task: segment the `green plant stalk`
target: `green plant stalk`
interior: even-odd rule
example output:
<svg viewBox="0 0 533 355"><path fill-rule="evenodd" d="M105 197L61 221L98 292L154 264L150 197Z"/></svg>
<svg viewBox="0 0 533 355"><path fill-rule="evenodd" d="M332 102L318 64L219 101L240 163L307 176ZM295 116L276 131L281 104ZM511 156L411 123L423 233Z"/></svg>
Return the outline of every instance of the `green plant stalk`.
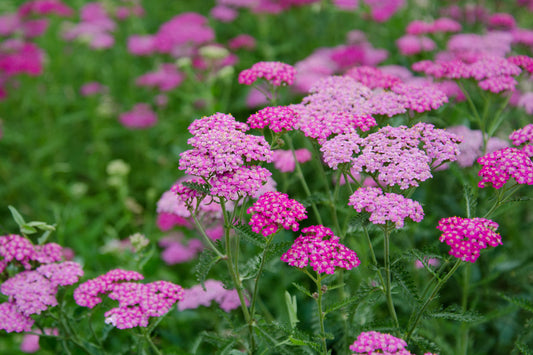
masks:
<svg viewBox="0 0 533 355"><path fill-rule="evenodd" d="M385 279L385 291L388 309L396 327L399 327L399 322L396 313L392 297L391 273L390 260L390 234L389 223L388 221L384 229L384 257Z"/></svg>
<svg viewBox="0 0 533 355"><path fill-rule="evenodd" d="M366 239L369 246L369 250L371 255L372 261L375 267L378 268L378 261L377 260L372 244L367 228L363 224L363 228ZM384 280L380 270L378 269L377 272L379 278L382 286L384 291L385 289L385 280Z"/></svg>
<svg viewBox="0 0 533 355"><path fill-rule="evenodd" d="M463 279L462 296L461 305L463 312L467 312L469 291L471 272L471 264L468 264L463 270ZM467 353L469 341L469 325L462 321L460 329L460 334L458 338L458 354L466 355Z"/></svg>
<svg viewBox="0 0 533 355"><path fill-rule="evenodd" d="M517 184L513 185L507 189L504 187L500 189L498 189L498 193L497 200L491 208L487 211L483 217L484 218L489 218L496 210L498 208L514 194L521 186L520 184L516 183ZM506 192L508 192L507 196L504 196Z"/></svg>
<svg viewBox="0 0 533 355"><path fill-rule="evenodd" d="M196 213L195 215L194 211L190 211L191 216L192 216L196 226L200 232L208 246L222 259L226 259L227 257L226 255L222 254L209 238L206 233L205 230L197 218Z"/></svg>
<svg viewBox="0 0 533 355"><path fill-rule="evenodd" d="M258 272L258 273L254 281L254 289L250 306L250 311L251 319L252 323L254 321L255 307L258 293L259 289L259 280L261 276L264 266L267 253L273 239L276 233L273 233L268 237L267 242L263 251L262 258Z"/></svg>
<svg viewBox="0 0 533 355"><path fill-rule="evenodd" d="M308 198L311 196L311 192L308 186L304 176L300 165L296 158L295 151L290 135L286 134L286 139L293 154L295 162L295 166L296 174L299 179L306 194ZM311 201L312 208L317 220L320 225L323 225L322 219L317 207L315 203Z"/></svg>
<svg viewBox="0 0 533 355"><path fill-rule="evenodd" d="M406 334L405 341L408 342L418 324L421 319L422 315L425 311L428 306L434 299L438 292L451 276L452 276L462 263L462 259L458 259L454 265L446 275L441 279L439 279L435 287L431 293L426 299L423 304L415 315L414 320L410 326L408 331Z"/></svg>
<svg viewBox="0 0 533 355"><path fill-rule="evenodd" d="M320 334L322 349L322 354L327 355L328 353L327 348L325 328L324 323L325 317L325 313L322 307L322 300L324 292L322 288L322 278L321 274L317 272L317 276L315 279L305 268L304 271L315 283L317 287L317 296L315 299L317 303L317 308L319 316L320 330Z"/></svg>
<svg viewBox="0 0 533 355"><path fill-rule="evenodd" d="M143 337L145 340L150 346L154 352L158 355L163 355L162 353L153 342L148 331L147 332L147 328L143 328L142 334L143 332Z"/></svg>

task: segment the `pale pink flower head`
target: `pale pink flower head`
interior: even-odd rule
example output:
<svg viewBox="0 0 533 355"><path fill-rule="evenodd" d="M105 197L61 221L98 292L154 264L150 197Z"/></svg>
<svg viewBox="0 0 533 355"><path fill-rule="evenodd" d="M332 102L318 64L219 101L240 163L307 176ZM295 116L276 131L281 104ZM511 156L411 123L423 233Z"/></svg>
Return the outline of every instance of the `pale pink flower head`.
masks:
<svg viewBox="0 0 533 355"><path fill-rule="evenodd" d="M185 75L177 70L175 65L171 63L166 63L161 65L157 71L147 73L141 76L136 79L136 85L139 86L153 87L158 89L163 92L172 90L177 87L182 83L185 78Z"/></svg>
<svg viewBox="0 0 533 355"><path fill-rule="evenodd" d="M81 88L80 87L80 92L82 96L92 96L98 94L106 93L108 89L106 86L98 82L90 82L83 84Z"/></svg>
<svg viewBox="0 0 533 355"><path fill-rule="evenodd" d="M197 13L191 12L186 12L176 16L162 25L155 36L154 41L154 45L157 50L162 53L174 53L176 48L187 46L197 46L212 41L215 37L213 29L209 27L207 18Z"/></svg>
<svg viewBox="0 0 533 355"><path fill-rule="evenodd" d="M435 49L436 45L429 37L424 36L404 35L395 42L401 54L407 56L419 54L419 53L431 51Z"/></svg>
<svg viewBox="0 0 533 355"><path fill-rule="evenodd" d="M443 17L435 20L433 24L432 32L435 33L457 32L461 32L462 28L461 24L454 20L449 18Z"/></svg>
<svg viewBox="0 0 533 355"><path fill-rule="evenodd" d="M28 38L32 38L40 36L45 32L48 27L48 19L37 19L33 20L29 20L24 22L21 27L24 34L24 37Z"/></svg>
<svg viewBox="0 0 533 355"><path fill-rule="evenodd" d="M510 14L506 13L493 13L488 19L488 27L492 29L509 30L514 29L516 26L516 21L514 17Z"/></svg>
<svg viewBox="0 0 533 355"><path fill-rule="evenodd" d="M333 0L333 5L339 9L347 11L351 11L357 9L359 5L359 0Z"/></svg>
<svg viewBox="0 0 533 355"><path fill-rule="evenodd" d="M371 16L374 21L379 22L385 22L396 13L399 9L405 5L405 0L363 0L366 5L370 6L371 10Z"/></svg>
<svg viewBox="0 0 533 355"><path fill-rule="evenodd" d="M25 334L21 343L20 348L21 351L27 353L34 353L40 350L39 340L40 336L36 334ZM59 333L57 328L45 328L43 332L47 335L54 335L58 337ZM41 329L36 329L32 332L41 334Z"/></svg>
<svg viewBox="0 0 533 355"><path fill-rule="evenodd" d="M0 36L9 36L13 34L20 29L22 25L22 21L18 14L14 13L8 13L0 16Z"/></svg>
<svg viewBox="0 0 533 355"><path fill-rule="evenodd" d="M485 155L476 160L482 167L478 174L482 178L478 185L481 188L491 185L496 189L501 188L510 178L514 178L517 184L522 184L533 185L533 163L530 158L527 150L525 151L512 147L507 147Z"/></svg>
<svg viewBox="0 0 533 355"><path fill-rule="evenodd" d="M228 312L239 307L240 306L240 302L237 290L233 289L229 290L224 288L223 283L217 280L208 279L202 285L200 284L196 285L189 289L185 289L183 299L178 305L178 310L182 311L188 309L195 309L201 306L210 306L212 301L216 301L225 312ZM249 303L248 299L245 299L247 306Z"/></svg>
<svg viewBox="0 0 533 355"><path fill-rule="evenodd" d="M121 113L119 117L119 121L126 127L132 129L141 129L151 127L157 123L157 116L155 112L151 109L150 105L143 103L139 103L134 106L132 110L127 112Z"/></svg>
<svg viewBox="0 0 533 355"><path fill-rule="evenodd" d="M411 353L406 349L407 343L402 339L393 336L389 334L380 333L375 331L369 331L367 332L363 332L358 336L356 341L349 347L353 354L351 355L372 355L380 353L392 355L410 355Z"/></svg>
<svg viewBox="0 0 533 355"><path fill-rule="evenodd" d="M288 251L281 256L281 260L292 266L303 268L311 266L315 272L320 273L333 274L337 268L342 268L349 270L360 265L360 261L354 251L339 243L339 238L333 234L332 230L321 225L307 227L301 230L303 234L298 237Z"/></svg>
<svg viewBox="0 0 533 355"><path fill-rule="evenodd" d="M23 332L29 332L34 324L34 320L30 317L25 315L18 310L14 302L5 302L0 304L0 329L4 329L7 333L16 332L18 333Z"/></svg>
<svg viewBox="0 0 533 355"><path fill-rule="evenodd" d="M418 84L405 84L401 83L395 85L391 88L392 92L402 95L406 102L405 108L410 109L419 113L420 113L437 109L449 101L445 93L436 86L430 83Z"/></svg>
<svg viewBox="0 0 533 355"><path fill-rule="evenodd" d="M248 125L252 128L262 129L268 126L273 132L279 133L292 130L298 120L298 115L290 107L284 106L277 106L275 107L267 107L250 116L247 120Z"/></svg>
<svg viewBox="0 0 533 355"><path fill-rule="evenodd" d="M228 43L228 47L233 50L240 49L253 50L256 46L256 42L255 38L247 34L241 34L231 39Z"/></svg>
<svg viewBox="0 0 533 355"><path fill-rule="evenodd" d="M293 84L296 73L295 67L281 62L258 62L249 69L243 70L239 75L238 80L240 84L251 85L259 79L264 79L274 86L289 85Z"/></svg>
<svg viewBox="0 0 533 355"><path fill-rule="evenodd" d="M394 75L389 74L383 71L378 68L367 66L358 66L360 67L355 67L347 71L344 75L354 79L364 85L372 89L378 88L389 89L393 86L401 82L400 78Z"/></svg>
<svg viewBox="0 0 533 355"><path fill-rule="evenodd" d="M210 15L215 19L221 22L225 23L234 21L237 17L238 16L238 12L233 8L227 6L221 5L217 5L210 10Z"/></svg>
<svg viewBox="0 0 533 355"><path fill-rule="evenodd" d="M158 244L164 249L161 254L161 258L167 265L173 265L187 262L196 258L199 252L200 252L205 248L199 239L191 239L187 241L183 240L182 235L171 235L173 236L168 236L161 239Z"/></svg>
<svg viewBox="0 0 533 355"><path fill-rule="evenodd" d="M404 220L408 217L415 222L419 222L424 218L424 213L421 205L416 201L406 198L401 195L393 193L384 193L379 187L361 187L350 197L348 205L352 206L358 212L365 210L371 214L369 220L374 224L385 224L389 221L395 224L396 229L404 227Z"/></svg>
<svg viewBox="0 0 533 355"><path fill-rule="evenodd" d="M311 160L312 156L311 152L307 148L302 148L294 151L294 155L291 150L281 150L281 149L273 151L273 163L275 168L282 172L293 172L295 168L297 160L301 164ZM296 156L296 162L295 160Z"/></svg>
<svg viewBox="0 0 533 355"><path fill-rule="evenodd" d="M334 170L337 170L339 165L346 164L351 164L355 162L355 154L359 153L363 140L357 133L353 132L354 133L342 134L338 135L322 144L320 150L323 154L323 160L328 166Z"/></svg>
<svg viewBox="0 0 533 355"><path fill-rule="evenodd" d="M143 36L137 35L133 35L128 38L127 47L128 45L128 51L132 54L139 56L150 55L156 51L154 36L149 35Z"/></svg>
<svg viewBox="0 0 533 355"><path fill-rule="evenodd" d="M502 245L501 235L496 232L498 224L489 219L481 218L474 218L448 217L440 220L436 228L443 232L439 240L451 247L449 254L464 261L475 262L479 256L481 250L493 246Z"/></svg>
<svg viewBox="0 0 533 355"><path fill-rule="evenodd" d="M260 197L246 212L252 215L249 224L254 232L260 234L266 237L279 231L280 227L288 230L297 231L299 227L299 221L307 218L307 213L305 207L297 201L289 198L287 194L279 192L267 192Z"/></svg>

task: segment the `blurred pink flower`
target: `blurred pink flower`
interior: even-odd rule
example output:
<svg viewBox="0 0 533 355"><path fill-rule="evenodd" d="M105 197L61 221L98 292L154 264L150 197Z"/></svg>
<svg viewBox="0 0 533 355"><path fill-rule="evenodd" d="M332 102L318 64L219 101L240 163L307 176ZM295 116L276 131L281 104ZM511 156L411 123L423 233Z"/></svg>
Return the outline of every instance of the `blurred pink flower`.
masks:
<svg viewBox="0 0 533 355"><path fill-rule="evenodd" d="M233 8L222 5L217 5L210 10L210 14L213 18L222 22L230 22L234 21L237 17L238 16L238 12L234 9Z"/></svg>
<svg viewBox="0 0 533 355"><path fill-rule="evenodd" d="M228 43L228 47L233 50L238 49L244 49L251 50L255 48L256 44L256 40L252 36L245 34L241 34L231 39Z"/></svg>
<svg viewBox="0 0 533 355"><path fill-rule="evenodd" d="M98 82L89 82L85 84L80 88L80 92L82 96L90 96L98 94L107 92L107 87Z"/></svg>
<svg viewBox="0 0 533 355"><path fill-rule="evenodd" d="M154 36L146 35L148 36L133 35L128 38L128 51L132 54L140 56L143 55L149 55L155 52L155 41Z"/></svg>
<svg viewBox="0 0 533 355"><path fill-rule="evenodd" d="M181 84L185 77L182 73L177 70L175 65L171 63L166 63L161 65L157 71L147 73L141 76L136 79L136 85L139 86L155 87L164 92L169 91L177 87Z"/></svg>
<svg viewBox="0 0 533 355"><path fill-rule="evenodd" d="M24 4L18 8L18 13L21 17L25 17L31 15L46 15L53 14L66 17L74 15L74 11L69 7L59 0L35 0L24 3Z"/></svg>
<svg viewBox="0 0 533 355"><path fill-rule="evenodd" d="M136 129L141 129L150 127L156 124L157 120L157 115L151 109L150 105L143 103L139 103L134 106L132 110L127 112L122 113L119 117L119 121L125 126L129 128Z"/></svg>

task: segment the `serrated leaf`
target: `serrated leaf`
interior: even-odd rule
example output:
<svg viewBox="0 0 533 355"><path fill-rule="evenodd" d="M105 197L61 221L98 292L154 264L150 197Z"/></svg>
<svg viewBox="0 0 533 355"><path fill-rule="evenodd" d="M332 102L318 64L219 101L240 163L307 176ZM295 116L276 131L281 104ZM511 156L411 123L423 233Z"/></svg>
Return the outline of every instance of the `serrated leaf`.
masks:
<svg viewBox="0 0 533 355"><path fill-rule="evenodd" d="M428 313L428 317L440 319L445 319L468 323L476 322L483 318L483 317L475 312L469 311L464 311L456 306L451 306L442 311Z"/></svg>
<svg viewBox="0 0 533 355"><path fill-rule="evenodd" d="M342 308L351 304L361 302L361 300L365 298L367 294L363 294L361 295L356 295L351 297L335 303L327 307L324 312L327 314Z"/></svg>
<svg viewBox="0 0 533 355"><path fill-rule="evenodd" d="M505 295L501 295L501 297L525 310L526 310L533 313L533 304L531 301L521 298L516 297L512 297Z"/></svg>
<svg viewBox="0 0 533 355"><path fill-rule="evenodd" d="M293 282L292 284L301 292L305 294L310 297L312 297L312 295L309 290L308 290L303 286L297 283Z"/></svg>
<svg viewBox="0 0 533 355"><path fill-rule="evenodd" d="M187 187L193 190L201 193L205 195L209 195L210 194L210 190L208 186L205 184L198 183L188 181L190 182L183 182L182 184Z"/></svg>
<svg viewBox="0 0 533 355"><path fill-rule="evenodd" d="M240 237L241 237L246 241L252 244L254 244L260 247L264 248L266 244L266 242L265 238L261 235L254 232L252 230L250 226L246 224L238 224L233 227L236 231Z"/></svg>
<svg viewBox="0 0 533 355"><path fill-rule="evenodd" d="M402 291L413 300L418 303L420 302L420 298L418 295L416 284L409 273L404 269L402 265L398 264L395 264L392 269L392 274L394 278L401 288Z"/></svg>
<svg viewBox="0 0 533 355"><path fill-rule="evenodd" d="M246 280L254 278L256 278L261 264L261 258L260 254L248 259L248 260L245 264L239 267L240 272L241 280Z"/></svg>
<svg viewBox="0 0 533 355"><path fill-rule="evenodd" d="M204 287L204 282L206 279L208 274L211 269L217 262L221 260L221 257L216 255L211 249L205 248L200 255L198 262L194 268L194 272L196 276L199 283Z"/></svg>
<svg viewBox="0 0 533 355"><path fill-rule="evenodd" d="M26 224L22 216L13 206L9 205L8 208L9 209L11 213L13 218L19 227L22 228L22 226Z"/></svg>

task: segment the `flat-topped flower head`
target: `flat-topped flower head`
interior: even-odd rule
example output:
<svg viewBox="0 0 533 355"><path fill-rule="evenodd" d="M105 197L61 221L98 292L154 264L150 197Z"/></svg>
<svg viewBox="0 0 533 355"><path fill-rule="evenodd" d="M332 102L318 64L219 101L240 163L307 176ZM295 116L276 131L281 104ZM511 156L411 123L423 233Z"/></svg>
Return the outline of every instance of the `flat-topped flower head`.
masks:
<svg viewBox="0 0 533 355"><path fill-rule="evenodd" d="M229 171L222 174L218 174L213 176L210 181L211 186L210 195L222 197L228 200L237 200L246 196L255 196L258 191L262 188L272 174L268 169L254 165L252 166L241 166L232 171Z"/></svg>
<svg viewBox="0 0 533 355"><path fill-rule="evenodd" d="M408 217L415 222L419 222L424 218L424 213L421 205L416 201L406 198L401 195L393 193L384 193L379 187L361 187L350 196L348 205L353 206L357 212L366 211L371 214L369 221L375 224L386 224L387 221L394 223L397 229L404 227L404 220Z"/></svg>
<svg viewBox="0 0 533 355"><path fill-rule="evenodd" d="M520 146L523 144L533 144L533 124L529 124L520 129L516 130L509 135L509 138L515 146Z"/></svg>
<svg viewBox="0 0 533 355"><path fill-rule="evenodd" d="M532 75L533 71L533 57L528 56L524 55L518 55L516 56L512 56L507 58L508 61L521 68L525 70Z"/></svg>
<svg viewBox="0 0 533 355"><path fill-rule="evenodd" d="M477 184L482 189L490 184L496 189L501 188L510 178L514 178L517 184L522 184L533 185L533 163L530 158L527 150L525 151L512 147L507 147L480 157L477 161L482 167L478 174L483 179Z"/></svg>
<svg viewBox="0 0 533 355"><path fill-rule="evenodd" d="M298 237L288 251L282 255L281 260L292 266L300 268L304 268L308 265L312 267L315 272L320 273L333 274L337 267L343 268L349 270L358 266L360 262L355 252L343 245L339 243L339 238L328 228L321 225L307 227L301 230L303 234Z"/></svg>
<svg viewBox="0 0 533 355"><path fill-rule="evenodd" d="M249 224L255 233L259 233L266 237L277 232L280 227L288 230L297 231L299 227L299 221L307 218L306 209L302 204L295 200L289 198L287 194L275 191L277 192L268 192L262 195L247 211L248 214L252 214Z"/></svg>
<svg viewBox="0 0 533 355"><path fill-rule="evenodd" d="M338 135L322 144L320 150L323 154L323 160L328 166L334 170L338 170L338 165L347 163L352 164L355 160L354 154L360 153L360 147L364 140L355 132L354 133L342 134Z"/></svg>
<svg viewBox="0 0 533 355"><path fill-rule="evenodd" d="M401 83L393 86L391 90L395 93L402 95L406 101L405 108L410 109L419 113L434 110L448 102L448 98L445 93L436 86L429 83L427 84L405 84Z"/></svg>
<svg viewBox="0 0 533 355"><path fill-rule="evenodd" d="M12 261L15 260L19 262L27 269L31 268L29 261L34 259L35 252L34 247L30 240L26 238L19 235L13 234L8 234L10 235L0 236L0 254L3 258L2 262L3 261L6 265ZM3 269L0 269L0 272L3 272Z"/></svg>
<svg viewBox="0 0 533 355"><path fill-rule="evenodd" d="M255 64L250 68L242 71L239 75L238 80L240 84L251 85L259 79L264 79L274 86L289 85L293 84L296 72L295 68L291 65L280 62L272 61L274 62L259 62Z"/></svg>
<svg viewBox="0 0 533 355"><path fill-rule="evenodd" d="M230 114L226 114L218 112L210 116L205 116L200 119L197 119L190 124L188 128L189 132L194 135L199 135L206 134L214 130L221 131L232 131L236 130L244 132L248 131L249 129L248 125L244 123L235 120L235 118Z"/></svg>
<svg viewBox="0 0 533 355"><path fill-rule="evenodd" d="M247 121L247 122L251 128L256 128L261 129L268 126L273 132L279 133L283 131L288 131L292 130L298 119L296 112L289 107L283 106L277 106L275 107L267 107L250 116Z"/></svg>
<svg viewBox="0 0 533 355"><path fill-rule="evenodd" d="M437 229L443 232L439 240L451 247L449 254L464 261L475 262L479 256L481 250L493 246L502 245L501 235L496 232L498 224L489 219L481 218L474 218L448 217L440 220L438 224Z"/></svg>
<svg viewBox="0 0 533 355"><path fill-rule="evenodd" d="M393 86L402 82L398 77L384 72L378 68L367 66L358 66L360 67L355 67L347 71L344 75L352 78L358 82L372 89L379 88L389 89Z"/></svg>
<svg viewBox="0 0 533 355"><path fill-rule="evenodd" d="M33 325L35 321L31 317L27 316L22 313L18 311L17 306L12 302L5 302L0 304L0 329L4 329L7 333L16 332L30 332Z"/></svg>
<svg viewBox="0 0 533 355"><path fill-rule="evenodd" d="M356 341L349 347L353 354L351 355L371 355L378 354L401 355L407 355L412 354L406 348L407 344L404 340L393 336L389 334L380 333L375 331L369 331L367 332L363 332L358 336Z"/></svg>

